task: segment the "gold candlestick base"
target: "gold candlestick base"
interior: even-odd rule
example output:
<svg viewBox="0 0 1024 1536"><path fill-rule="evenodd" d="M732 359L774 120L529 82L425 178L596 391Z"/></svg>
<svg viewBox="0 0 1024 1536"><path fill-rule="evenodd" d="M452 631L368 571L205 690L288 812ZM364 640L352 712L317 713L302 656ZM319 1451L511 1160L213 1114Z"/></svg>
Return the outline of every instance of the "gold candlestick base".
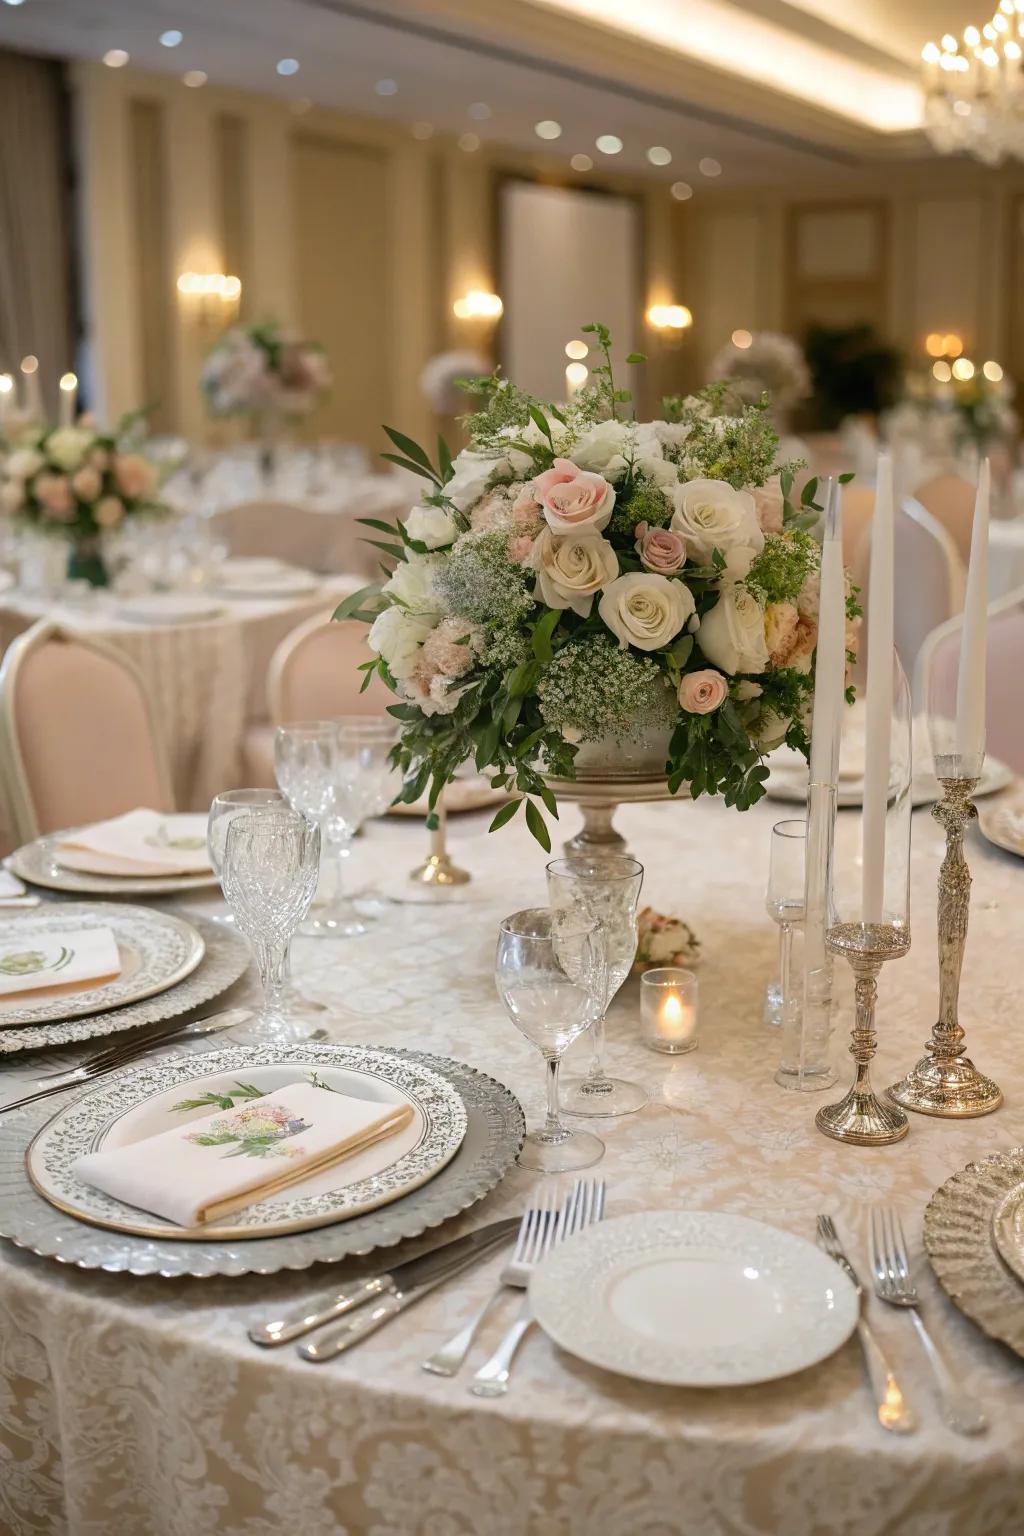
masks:
<svg viewBox="0 0 1024 1536"><path fill-rule="evenodd" d="M439 887L449 887L462 885L470 881L471 875L454 864L447 853L431 854L425 863L410 872L409 879L424 885Z"/></svg>
<svg viewBox="0 0 1024 1536"><path fill-rule="evenodd" d="M963 851L965 832L977 813L970 797L978 781L974 778L939 776L944 796L931 812L946 830L946 853L939 873L938 900L939 971L940 979L939 1017L926 1048L926 1053L911 1072L888 1089L889 1099L906 1109L939 1117L964 1118L981 1116L999 1108L1004 1098L997 1084L979 1072L965 1054L964 1031L958 1020L958 990L968 926L971 876Z"/></svg>
<svg viewBox="0 0 1024 1536"><path fill-rule="evenodd" d="M904 956L909 948L909 931L897 925L845 923L832 926L825 938L831 952L845 956L855 975L856 1012L849 1051L856 1063L855 1082L840 1102L820 1108L814 1122L822 1133L840 1141L861 1145L888 1145L906 1137L910 1123L900 1108L877 1099L870 1084L869 1066L876 1049L875 1016L878 974L884 961Z"/></svg>

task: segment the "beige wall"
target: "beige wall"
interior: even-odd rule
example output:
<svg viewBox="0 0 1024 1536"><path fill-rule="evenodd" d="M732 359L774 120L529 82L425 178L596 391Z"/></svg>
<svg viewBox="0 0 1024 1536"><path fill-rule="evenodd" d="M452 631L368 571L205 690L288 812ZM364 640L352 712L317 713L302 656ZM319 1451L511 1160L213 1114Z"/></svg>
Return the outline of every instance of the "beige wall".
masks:
<svg viewBox="0 0 1024 1536"><path fill-rule="evenodd" d="M234 270L243 282L243 315L249 319L273 316L297 324L327 347L339 384L308 429L380 446L379 421L398 424L413 436L431 435L436 425L418 387L421 368L435 352L451 345L500 352L501 331L456 320L450 306L465 290L499 288L499 188L510 175L557 182L548 167L523 156L496 150L467 154L443 137L417 142L405 128L315 109L299 117L278 99L212 88L190 90L172 78L83 64L75 66L88 327L102 416L111 421L159 391L161 427L215 440L237 429L209 422L196 384L202 358L217 334L182 309L173 284L179 272ZM650 303L691 302L681 289L677 236L666 186L610 174L587 178L588 184L636 197L641 207L642 249L635 329L652 361L640 382L646 411L665 389L678 387L686 343L659 338L644 327L641 314Z"/></svg>

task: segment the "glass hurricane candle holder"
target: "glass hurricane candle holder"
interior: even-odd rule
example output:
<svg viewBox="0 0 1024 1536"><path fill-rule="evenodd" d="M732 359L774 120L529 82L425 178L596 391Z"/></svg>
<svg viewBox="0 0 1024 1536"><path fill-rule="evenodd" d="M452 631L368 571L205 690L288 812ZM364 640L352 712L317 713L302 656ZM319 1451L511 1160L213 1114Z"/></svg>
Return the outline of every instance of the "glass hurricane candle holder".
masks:
<svg viewBox="0 0 1024 1536"><path fill-rule="evenodd" d="M697 977L687 969L665 967L645 971L641 977L641 1040L647 1048L666 1054L675 1055L689 1053L697 1048L699 1032L699 990Z"/></svg>

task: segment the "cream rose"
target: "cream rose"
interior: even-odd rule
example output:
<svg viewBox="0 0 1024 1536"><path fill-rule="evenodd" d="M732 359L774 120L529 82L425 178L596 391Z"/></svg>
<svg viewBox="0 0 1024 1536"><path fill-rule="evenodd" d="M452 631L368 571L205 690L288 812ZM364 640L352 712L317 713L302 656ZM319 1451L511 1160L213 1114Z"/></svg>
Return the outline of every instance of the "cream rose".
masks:
<svg viewBox="0 0 1024 1536"><path fill-rule="evenodd" d="M626 448L630 441L630 428L626 423L610 419L596 425L580 437L572 451L575 464L581 469L603 473L614 461L624 459Z"/></svg>
<svg viewBox="0 0 1024 1536"><path fill-rule="evenodd" d="M691 559L705 565L711 564L713 550L717 548L726 558L735 549L749 550L757 554L764 546L764 536L758 526L752 497L745 492L736 490L726 482L707 479L698 479L682 484L678 507L669 526L685 538Z"/></svg>
<svg viewBox="0 0 1024 1536"><path fill-rule="evenodd" d="M571 461L558 459L552 469L537 477L533 483L534 494L539 502L546 521L554 533L562 534L602 531L610 521L615 502L615 489L600 475L578 469Z"/></svg>
<svg viewBox="0 0 1024 1536"><path fill-rule="evenodd" d="M714 669L704 669L684 675L680 686L678 696L680 707L686 712L698 714L708 714L718 709L725 701L728 695L728 684L723 675Z"/></svg>
<svg viewBox="0 0 1024 1536"><path fill-rule="evenodd" d="M600 600L598 609L601 619L618 640L621 648L631 645L641 650L652 651L666 646L683 628L695 610L695 602L689 589L684 583L656 574L634 572L619 577L606 588Z"/></svg>
<svg viewBox="0 0 1024 1536"><path fill-rule="evenodd" d="M435 550L451 544L457 536L458 530L450 513L443 508L430 506L417 506L412 509L405 520L404 527L410 538L425 545L428 550Z"/></svg>
<svg viewBox="0 0 1024 1536"><path fill-rule="evenodd" d="M599 534L589 533L560 536L553 534L550 528L545 528L533 544L529 562L538 573L536 596L550 608L562 609L570 608L582 617L588 617L592 607L594 594L618 577L619 563L611 544Z"/></svg>
<svg viewBox="0 0 1024 1536"><path fill-rule="evenodd" d="M697 638L701 650L708 661L726 674L763 672L768 663L768 651L765 639L764 613L756 599L744 588L727 586L721 592L717 603L701 620Z"/></svg>
<svg viewBox="0 0 1024 1536"><path fill-rule="evenodd" d="M46 453L48 458L62 469L69 472L76 470L82 462L88 449L95 439L93 431L72 427L64 427L56 430L50 434L46 442Z"/></svg>

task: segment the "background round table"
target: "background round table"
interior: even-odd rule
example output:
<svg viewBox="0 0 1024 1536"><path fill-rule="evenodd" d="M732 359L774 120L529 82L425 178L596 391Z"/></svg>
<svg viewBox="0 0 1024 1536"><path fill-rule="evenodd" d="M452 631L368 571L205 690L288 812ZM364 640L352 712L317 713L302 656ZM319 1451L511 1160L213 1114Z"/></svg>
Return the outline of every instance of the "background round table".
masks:
<svg viewBox="0 0 1024 1536"><path fill-rule="evenodd" d="M173 1282L74 1271L0 1243L1 1527L17 1533L277 1536L738 1536L1009 1536L1024 1529L1024 1363L979 1333L942 1295L921 1253L921 1216L933 1190L970 1159L1024 1142L1020 943L1024 864L970 836L974 897L962 996L972 1054L1006 1089L1006 1106L992 1117L953 1124L915 1116L906 1141L877 1151L835 1144L812 1128L819 1098L790 1095L772 1084L779 1038L759 1022L763 988L775 962L776 932L762 909L770 825L790 810L767 802L744 815L704 801L622 808L619 824L648 871L642 900L691 919L703 940L700 1050L673 1061L638 1045L638 984L631 979L615 1004L608 1033L614 1066L647 1084L652 1102L638 1115L595 1126L607 1143L608 1215L666 1207L738 1212L812 1238L817 1212L830 1212L865 1277L870 1205L892 1200L903 1214L931 1328L990 1413L989 1434L965 1440L944 1428L910 1318L870 1301L871 1318L922 1421L916 1435L893 1437L876 1425L855 1338L826 1363L784 1381L736 1391L663 1390L597 1371L563 1354L536 1330L522 1348L507 1397L486 1402L468 1394L470 1370L444 1381L418 1368L495 1285L500 1257L441 1289L331 1365L306 1365L290 1348L262 1353L246 1340L248 1325L335 1284L330 1267L269 1277ZM451 819L452 851L474 877L453 905L402 905L361 939L298 942L293 967L302 989L333 1007L328 1026L337 1039L423 1048L457 1056L509 1083L535 1122L542 1104L541 1059L505 1019L491 980L496 926L502 914L544 899L544 856L518 822L489 838L484 814ZM914 824L914 948L882 976L876 1084L883 1087L918 1058L936 1010L935 885L942 836L925 811ZM372 826L353 858L353 877L397 883L425 852L422 825L392 820ZM517 1170L444 1235L520 1211L545 1182ZM469 1364L479 1365L515 1312L511 1296L490 1315ZM838 971L844 1009L835 1040L845 1082L851 980ZM20 1062L4 1091L15 1097L34 1067ZM20 1112L0 1122L0 1135L19 1136ZM567 807L560 837L577 830L578 815Z"/></svg>

